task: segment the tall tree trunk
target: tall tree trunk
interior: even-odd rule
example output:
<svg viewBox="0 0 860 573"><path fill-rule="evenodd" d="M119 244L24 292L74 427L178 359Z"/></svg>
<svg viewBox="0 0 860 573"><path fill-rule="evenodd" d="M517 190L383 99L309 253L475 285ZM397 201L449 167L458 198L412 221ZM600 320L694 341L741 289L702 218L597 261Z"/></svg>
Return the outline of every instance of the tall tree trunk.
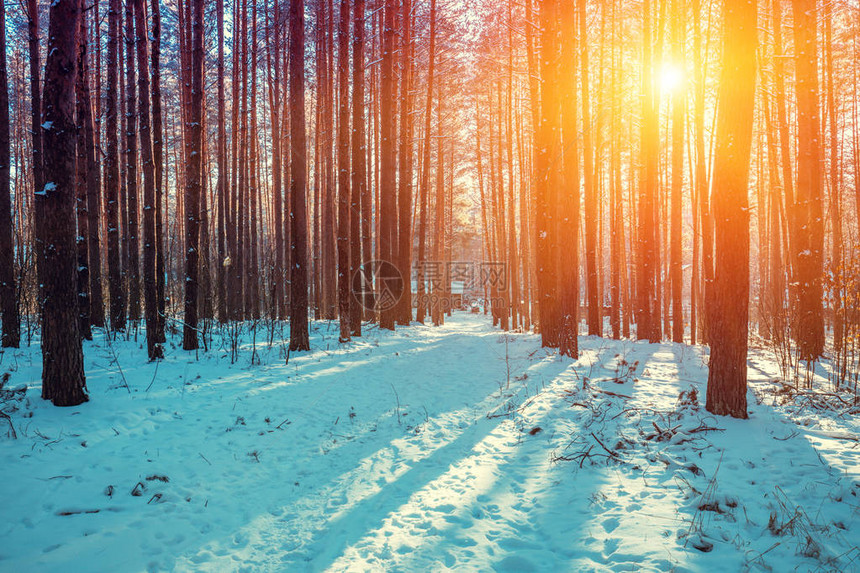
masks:
<svg viewBox="0 0 860 573"><path fill-rule="evenodd" d="M380 230L379 243L381 260L392 264L397 253L397 213L396 209L397 193L396 185L395 118L394 41L397 4L396 0L385 0L382 42L380 110L380 122L381 135L380 150ZM395 322L396 308L387 303L380 308L380 328L394 330Z"/></svg>
<svg viewBox="0 0 860 573"><path fill-rule="evenodd" d="M248 0L242 0L239 11L238 32L240 52L233 66L239 65L239 78L240 84L239 97L234 104L239 106L238 149L238 178L236 218L237 228L236 266L237 280L242 286L239 296L237 310L240 321L246 319L251 308L250 284L248 268L249 225L248 216L248 109L248 48L247 35L248 15L247 8Z"/></svg>
<svg viewBox="0 0 860 573"><path fill-rule="evenodd" d="M322 319L333 320L336 315L337 281L337 266L335 237L336 229L336 190L335 186L333 149L337 143L334 136L334 115L333 110L335 86L332 65L333 52L332 39L333 34L332 25L334 17L332 13L331 0L323 0L318 3L317 18L318 51L317 60L319 68L317 105L320 107L322 128L317 134L321 159L320 166L321 203L320 207L322 212L320 244L321 250L321 273L320 278Z"/></svg>
<svg viewBox="0 0 860 573"><path fill-rule="evenodd" d="M99 234L101 203L100 199L101 181L100 163L96 158L96 149L99 133L94 124L90 83L89 59L85 57L82 62L84 67L81 72L83 79L82 87L83 99L82 117L78 122L83 124L86 168L86 194L87 228L86 238L88 251L89 305L88 311L90 324L97 327L104 327L105 321L101 274L101 251ZM86 29L86 15L82 19L82 30ZM78 235L82 235L82 229L79 229Z"/></svg>
<svg viewBox="0 0 860 573"><path fill-rule="evenodd" d="M660 323L660 314L655 309L655 302L659 297L659 292L655 287L655 278L658 272L658 250L656 222L658 174L658 120L653 91L653 70L651 30L651 0L644 0L642 6L644 18L643 26L644 32L642 138L641 144L642 162L642 178L640 186L638 212L639 220L637 258L637 338L655 342L659 341Z"/></svg>
<svg viewBox="0 0 860 573"><path fill-rule="evenodd" d="M151 59L152 87L152 137L155 187L155 227L156 261L155 265L157 310L156 321L156 341L160 343L166 342L165 334L166 302L165 268L164 219L162 202L164 194L164 150L160 63L161 37L161 21L159 0L152 0Z"/></svg>
<svg viewBox="0 0 860 573"><path fill-rule="evenodd" d="M527 205L529 218L532 226L536 225L536 196L536 187L537 175L535 170L536 164L536 134L540 126L541 117L540 86L540 67L535 56L535 47L534 30L539 28L535 24L532 0L525 0L525 35L529 99L531 114L531 120L532 136L528 161L529 168L528 175L530 200ZM537 283L536 272L537 264L532 268L530 260L526 263L529 267L528 274L533 277L538 298L540 297L540 291ZM535 260L537 259L536 250L533 242L535 236L530 227L526 243L529 247L529 252L535 252ZM540 324L540 304L533 305L531 320L536 324Z"/></svg>
<svg viewBox="0 0 860 573"><path fill-rule="evenodd" d="M143 274L147 349L149 359L154 360L162 356L158 333L158 312L156 278L156 257L157 243L155 231L156 206L155 201L155 172L154 168L152 139L150 127L150 78L147 57L147 47L146 18L144 10L144 0L134 0L134 10L136 33L136 45L138 72L138 91L140 116L139 131L141 158L143 170L144 191L143 206Z"/></svg>
<svg viewBox="0 0 860 573"><path fill-rule="evenodd" d="M234 8L233 13L232 66L231 129L231 136L230 140L231 150L229 173L227 167L225 157L225 183L228 187L227 207L225 211L226 241L226 260L222 263L228 276L227 294L226 292L228 316L234 320L240 320L242 315L241 309L242 301L242 282L243 278L238 264L239 258L238 211L238 155L239 117L240 59L239 34L235 32L240 29L240 10ZM229 174L229 184L226 181Z"/></svg>
<svg viewBox="0 0 860 573"><path fill-rule="evenodd" d="M833 38L833 4L825 1L824 10L825 77L827 85L826 106L828 111L829 159L829 210L831 226L831 257L830 266L831 272L839 283L844 279L841 275L843 238L841 214L841 189L837 111L836 94L837 89L834 83ZM838 287L832 290L833 328L833 338L835 349L841 350L843 342L843 317L841 293Z"/></svg>
<svg viewBox="0 0 860 573"><path fill-rule="evenodd" d="M820 131L820 112L818 96L818 60L816 30L816 0L793 0L797 113L798 159L795 226L793 230L796 267L794 277L796 314L794 332L802 360L813 360L822 355L824 350L823 287L824 223L823 218Z"/></svg>
<svg viewBox="0 0 860 573"><path fill-rule="evenodd" d="M125 304L126 299L123 284L123 270L121 260L120 229L120 218L121 209L119 193L120 183L118 125L119 64L120 18L120 0L110 0L108 16L107 69L107 83L105 97L106 141L105 176L105 209L107 233L109 295L110 301L110 326L113 331L125 330L126 321Z"/></svg>
<svg viewBox="0 0 860 573"><path fill-rule="evenodd" d="M767 251L768 258L767 289L764 295L763 306L767 321L765 336L772 339L785 337L784 302L786 285L782 249L784 229L781 218L783 194L779 182L778 146L772 119L770 86L766 85L762 91L764 104L763 115L765 116L768 157L770 165L770 182L768 186L766 199Z"/></svg>
<svg viewBox="0 0 860 573"><path fill-rule="evenodd" d="M408 325L412 318L411 279L412 255L412 205L413 135L412 104L411 90L412 86L412 34L411 25L412 0L402 0L401 11L401 75L400 108L400 138L398 208L398 266L404 282L396 317L398 323Z"/></svg>
<svg viewBox="0 0 860 573"><path fill-rule="evenodd" d="M506 143L505 147L508 172L508 204L507 239L508 249L506 274L508 278L511 316L511 328L516 329L519 321L520 309L519 277L517 259L520 253L516 228L515 189L513 150L513 87L514 59L513 36L514 32L513 15L513 1L509 0L507 4L508 39L505 102L505 121Z"/></svg>
<svg viewBox="0 0 860 573"><path fill-rule="evenodd" d="M282 28L280 2L275 2L273 19L274 23L267 21L267 70L271 113L272 161L272 189L273 197L271 226L274 230L274 258L271 270L272 278L272 316L277 319L286 319L286 311L284 304L284 251L282 159L281 90L281 50L280 41ZM219 28L219 71L218 75L219 105L219 133L223 133L223 30ZM223 228L223 207L220 206L223 201L222 193L224 164L222 154L222 136L218 143L219 178L218 182L219 204L219 229ZM223 233L219 230L218 244L220 261L224 259ZM223 23L223 0L219 0L219 21ZM222 296L224 287L219 278L218 293ZM219 277L223 274L223 266L219 264Z"/></svg>
<svg viewBox="0 0 860 573"><path fill-rule="evenodd" d="M44 174L42 150L42 105L41 90L39 82L40 78L39 20L38 0L27 0L28 32L29 60L30 77L32 153L34 188L37 192L44 188Z"/></svg>
<svg viewBox="0 0 860 573"><path fill-rule="evenodd" d="M559 347L561 327L559 317L557 254L558 256L557 220L554 212L558 205L559 187L558 170L552 167L552 161L559 149L560 117L559 89L557 76L559 63L559 38L558 17L560 10L557 0L544 0L540 6L541 41L540 68L540 108L539 123L535 135L535 199L536 205L535 236L538 301L539 306L541 342L543 347Z"/></svg>
<svg viewBox="0 0 860 573"><path fill-rule="evenodd" d="M518 103L516 115L516 130L519 170L519 198L520 224L519 228L520 238L520 264L517 270L522 272L522 283L520 291L522 295L521 314L523 331L527 331L531 326L531 272L532 264L530 243L531 239L530 228L530 199L531 179L528 169L530 153L525 144L526 140L524 124L524 112L522 103Z"/></svg>
<svg viewBox="0 0 860 573"><path fill-rule="evenodd" d="M27 0L28 34L31 109L30 124L31 141L33 186L34 192L40 192L45 186L42 147L42 96L40 82L39 14L37 0ZM34 219L34 249L37 262L42 258L41 252L42 244L40 237L44 234L38 227L45 218L36 212ZM34 211L40 208L40 202L33 201Z"/></svg>
<svg viewBox="0 0 860 573"><path fill-rule="evenodd" d="M493 244L490 230L488 199L485 194L484 175L482 159L481 128L480 97L475 97L475 116L476 122L475 141L477 176L481 209L482 229L482 262L489 262L493 260ZM482 280L483 294L483 311L486 316L489 303L489 291L487 282ZM420 269L421 274L419 278L419 288L423 287L423 269ZM429 146L430 142L429 136L424 144Z"/></svg>
<svg viewBox="0 0 860 573"><path fill-rule="evenodd" d="M747 419L747 340L748 334L750 226L748 203L748 177L755 103L756 62L751 55L757 53L756 2L735 3L727 0L724 5L723 36L723 66L719 90L714 176L713 206L716 224L715 233L715 267L713 308L711 312L710 334L711 352L709 367L706 408L711 413Z"/></svg>
<svg viewBox="0 0 860 573"><path fill-rule="evenodd" d="M424 323L426 308L426 280L425 271L427 264L426 258L427 226L429 205L432 141L432 109L435 72L436 32L436 0L430 0L429 19L429 31L427 90L424 121L424 141L420 193L420 217L418 235L418 260L419 272L417 288L418 306L416 316L418 322ZM478 158L480 174L480 153ZM490 239L485 233L485 241Z"/></svg>
<svg viewBox="0 0 860 573"><path fill-rule="evenodd" d="M696 74L694 113L695 131L695 183L698 202L698 211L702 253L701 257L702 279L699 283L702 288L701 296L700 323L701 339L704 344L709 341L709 309L713 295L713 218L711 213L709 193L709 184L705 151L705 110L706 74L702 59L701 33L704 16L701 10L701 0L694 0L693 12L696 19L694 45L694 67ZM694 278L699 282L699 276Z"/></svg>
<svg viewBox="0 0 860 573"><path fill-rule="evenodd" d="M443 126L443 115L444 101L442 97L440 85L437 101L438 126L436 169L436 187L434 201L435 212L434 219L434 259L433 263L437 270L431 280L434 295L431 306L431 316L434 326L441 326L444 321L443 301L446 301L444 286L445 281L444 250L445 231L444 227L445 211L444 174Z"/></svg>
<svg viewBox="0 0 860 573"><path fill-rule="evenodd" d="M10 123L7 62L6 54L7 40L5 29L5 4L0 7L0 317L2 317L2 347L18 347L20 339L20 324L15 277L12 210L11 203L11 178Z"/></svg>
<svg viewBox="0 0 860 573"><path fill-rule="evenodd" d="M684 172L685 121L686 103L686 86L678 85L672 95L672 169L670 209L671 232L670 241L670 275L672 310L672 338L674 342L682 343L684 339L684 321L682 301L683 276L682 243L682 199ZM685 61L686 25L685 16L686 2L678 0L674 0L672 15L672 42L673 60L676 66L680 66Z"/></svg>
<svg viewBox="0 0 860 573"><path fill-rule="evenodd" d="M351 192L350 187L349 78L349 27L350 19L349 0L341 0L340 5L338 40L338 79L339 95L338 114L338 223L337 227L338 305L340 328L340 342L348 342L351 338L351 329L350 300L351 296L350 253L350 214Z"/></svg>
<svg viewBox="0 0 860 573"><path fill-rule="evenodd" d="M559 292L562 327L559 349L561 354L573 358L578 358L578 341L580 286L579 276L580 268L579 245L580 223L580 176L578 147L579 133L577 118L577 96L575 88L562 93L561 109L564 176L564 190L560 194L558 231L559 241L565 245L565 260L559 264ZM576 78L577 70L576 20L577 10L562 10L561 25L561 58L560 77ZM583 11L579 10L580 19L584 17ZM583 94L588 88L583 83ZM583 41L583 54L587 47Z"/></svg>
<svg viewBox="0 0 860 573"><path fill-rule="evenodd" d="M322 131L322 106L318 102L313 113L315 124L313 144L314 148L314 155L312 229L312 266L310 270L312 274L312 284L314 319L321 319L322 283L322 254L320 229L321 225L321 194L322 178L321 139L319 135ZM322 60L317 57L317 74L319 78L323 75L320 68ZM317 97L317 102L321 100L318 90ZM317 40L317 50L319 50L319 40Z"/></svg>
<svg viewBox="0 0 860 573"><path fill-rule="evenodd" d="M257 10L257 0L253 0L251 20L252 24L249 72L251 76L250 87L250 136L248 140L249 150L248 154L249 160L249 192L250 198L249 235L248 286L250 302L248 311L255 320L260 318L259 267L259 249L257 212L259 199L258 149L257 108L257 65L258 59Z"/></svg>
<svg viewBox="0 0 860 573"><path fill-rule="evenodd" d="M363 245L370 240L365 234L369 233L370 217L370 192L367 185L367 142L365 126L365 75L364 70L365 0L355 0L354 7L353 64L352 137L352 154L351 221L350 227L351 239L351 254L350 279L355 281L359 271L363 269L362 265L369 262L364 256ZM354 298L351 302L352 335L361 336L361 323L365 303Z"/></svg>
<svg viewBox="0 0 860 573"><path fill-rule="evenodd" d="M206 174L209 173L207 141L204 134L202 138L200 204L199 208L200 218L199 270L198 305L198 318L204 319L212 319L214 315L212 300L212 289L210 269L211 253L210 245L209 202L208 196L209 192L209 180ZM206 133L206 116L204 111L202 118L201 132ZM200 332L205 334L207 327L205 323Z"/></svg>
<svg viewBox="0 0 860 573"><path fill-rule="evenodd" d="M202 128L204 51L203 34L204 22L203 17L205 0L191 0L192 36L191 65L191 91L189 121L186 131L190 134L190 151L186 173L185 204L185 290L184 311L183 350L193 350L198 348L197 324L198 320L198 292L200 225L200 200L202 184L202 151L203 135Z"/></svg>
<svg viewBox="0 0 860 573"><path fill-rule="evenodd" d="M37 214L42 220L37 225L41 241L39 268L42 320L42 397L59 406L74 406L88 401L76 301L76 278L74 189L76 148L74 113L78 19L81 15L79 0L58 0L50 5L49 39L45 73L43 139L45 173L50 173L51 180L36 192Z"/></svg>
<svg viewBox="0 0 860 573"><path fill-rule="evenodd" d="M621 48L618 37L619 22L616 17L617 11L617 0L612 0L611 10L612 30L610 85L610 104L612 111L610 121L610 197L609 201L610 217L610 273L611 277L610 296L610 323L613 339L621 338L621 311L622 267L624 263L622 247L624 241L622 188L621 181L621 136L618 116L621 110L621 101L619 89L621 77L621 71L616 53Z"/></svg>
<svg viewBox="0 0 860 573"><path fill-rule="evenodd" d="M795 223L796 211L794 207L795 196L794 165L791 154L791 142L789 121L787 112L784 63L785 57L782 41L782 0L773 0L772 14L773 34L774 87L776 102L777 121L780 150L780 156L783 178L784 199L790 218L788 238L792 242ZM786 257L790 270L795 266L794 253Z"/></svg>
<svg viewBox="0 0 860 573"><path fill-rule="evenodd" d="M125 14L126 100L126 195L128 214L128 246L129 250L128 267L129 319L133 321L139 321L141 317L140 290L140 257L138 193L136 121L137 121L135 78L135 29L132 0L126 2Z"/></svg>
<svg viewBox="0 0 860 573"><path fill-rule="evenodd" d="M75 206L77 225L76 239L77 263L77 301L79 310L80 334L86 340L93 339L90 324L89 269L90 260L87 241L89 233L87 199L87 177L88 169L86 147L86 133L85 124L90 118L85 109L90 105L88 89L84 87L88 80L86 75L87 44L86 19L81 5L81 15L78 20L78 33L77 70L75 87L76 97L76 175Z"/></svg>
<svg viewBox="0 0 860 573"><path fill-rule="evenodd" d="M308 326L308 257L306 193L307 181L305 120L304 73L304 56L305 48L304 25L304 0L293 0L289 5L290 25L289 71L290 75L289 89L291 113L291 210L290 214L291 232L291 283L290 350L296 351L310 350Z"/></svg>
<svg viewBox="0 0 860 573"><path fill-rule="evenodd" d="M586 271L588 306L588 335L602 335L602 298L599 291L598 250L597 226L599 221L599 195L595 185L594 148L592 142L592 133L590 101L588 42L588 30L586 0L578 0L580 41L581 45L581 72L584 176L585 213Z"/></svg>
<svg viewBox="0 0 860 573"><path fill-rule="evenodd" d="M502 111L502 93L501 84L499 80L498 88L495 92L496 100L496 121L493 122L492 103L490 107L490 161L492 172L494 203L495 209L494 218L497 243L498 263L507 264L509 259L508 236L505 221L506 202L505 201L502 134L503 128ZM510 318L512 306L512 302L509 289L510 281L509 273L505 272L505 283L499 287L498 292L500 303L497 316L501 330L506 330L510 329ZM488 99L488 103L492 102L492 87ZM495 142L493 138L493 128L495 124Z"/></svg>

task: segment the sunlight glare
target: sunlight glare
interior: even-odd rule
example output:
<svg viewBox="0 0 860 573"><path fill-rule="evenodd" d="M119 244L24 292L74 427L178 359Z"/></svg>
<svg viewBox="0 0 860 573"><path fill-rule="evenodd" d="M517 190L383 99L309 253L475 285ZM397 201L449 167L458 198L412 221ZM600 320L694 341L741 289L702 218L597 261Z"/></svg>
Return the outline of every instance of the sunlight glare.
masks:
<svg viewBox="0 0 860 573"><path fill-rule="evenodd" d="M681 87L684 81L684 73L681 68L671 63L665 63L662 67L659 78L661 92L666 93L671 93L680 87Z"/></svg>

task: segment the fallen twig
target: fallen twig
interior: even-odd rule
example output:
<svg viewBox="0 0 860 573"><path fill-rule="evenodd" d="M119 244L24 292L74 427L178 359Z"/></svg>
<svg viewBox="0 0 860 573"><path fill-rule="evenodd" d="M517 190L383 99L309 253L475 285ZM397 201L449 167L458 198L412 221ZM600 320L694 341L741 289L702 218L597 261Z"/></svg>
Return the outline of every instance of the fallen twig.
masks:
<svg viewBox="0 0 860 573"><path fill-rule="evenodd" d="M593 432L590 432L591 435L597 442L609 455L618 460L620 460L620 457L616 452L609 450Z"/></svg>

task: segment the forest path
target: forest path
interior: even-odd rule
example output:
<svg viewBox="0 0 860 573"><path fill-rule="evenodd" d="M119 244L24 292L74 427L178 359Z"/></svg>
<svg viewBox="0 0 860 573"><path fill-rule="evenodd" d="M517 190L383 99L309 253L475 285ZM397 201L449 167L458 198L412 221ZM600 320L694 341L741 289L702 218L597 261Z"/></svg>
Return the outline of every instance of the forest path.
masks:
<svg viewBox="0 0 860 573"><path fill-rule="evenodd" d="M84 563L87 571L435 571L439 570L558 571L735 571L760 563L779 571L831 561L849 571L859 488L851 441L838 451L819 452L810 432L749 392L751 420L714 419L702 409L707 375L702 348L580 337L581 357L575 362L541 348L538 335L498 332L485 316L457 312L440 328L417 325L390 333L371 327L350 345L338 345L336 323L313 322L311 353L293 354L285 365L282 344L267 345L260 330L253 364L246 331L237 363L222 349L194 356L171 347L162 363L147 363L140 342L98 340L85 346L91 402L73 409L52 408L38 399L39 355L36 346L4 355L4 369L14 367L12 383L28 382L30 405L13 417L20 439L0 442L0 471L7 499L0 531L0 571L69 571L69 563ZM767 363L750 371L754 387L765 383ZM768 529L771 515L785 528L777 535ZM695 388L699 398L679 400L679 394ZM811 532L814 546L806 549L805 532Z"/></svg>
<svg viewBox="0 0 860 573"><path fill-rule="evenodd" d="M445 538L481 518L461 513L480 497L490 519L500 510L483 491L491 489L506 466L516 461L521 432L504 412L533 396L571 364L543 352L535 335L503 334L489 326L487 317L456 312L440 329L416 325L391 335L370 329L357 345L365 348L340 354L335 361L294 355L290 367L302 381L284 389L284 402L303 406L288 428L290 448L278 454L278 463L295 469L296 481L282 489L269 512L257 518L242 538L245 544L218 559L217 542L201 550L209 559L191 556L185 564L219 570L240 563L249 570L309 570L357 568L385 569L393 565L387 555L396 555L403 568L439 567L434 557L409 564L410 553L428 549L431 538L446 546ZM468 535L452 540L468 556L476 542ZM441 558L451 567L458 562L451 553Z"/></svg>

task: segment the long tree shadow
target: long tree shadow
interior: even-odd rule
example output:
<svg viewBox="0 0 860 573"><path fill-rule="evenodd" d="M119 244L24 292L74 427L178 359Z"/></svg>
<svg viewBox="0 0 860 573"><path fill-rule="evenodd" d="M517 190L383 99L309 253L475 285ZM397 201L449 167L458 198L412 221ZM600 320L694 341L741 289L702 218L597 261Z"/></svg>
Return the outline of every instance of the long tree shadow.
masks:
<svg viewBox="0 0 860 573"><path fill-rule="evenodd" d="M449 538L451 543L468 551L476 542L468 536L461 535L462 531L477 524L485 524L498 515L497 492L532 454L522 452L526 442L511 439L517 432L510 418L483 418L453 441L438 450L382 490L329 521L325 535L307 547L313 555L304 557L311 570L322 570L337 564L347 550L356 550L357 544L379 549L379 541L389 535L394 551L406 554L424 555L431 541L437 538L440 543ZM554 377L568 364L556 363L543 374ZM529 423L538 423L549 411L544 410ZM417 567L426 567L431 564L425 562ZM522 472L523 480L528 472Z"/></svg>
<svg viewBox="0 0 860 573"><path fill-rule="evenodd" d="M283 547L282 558L294 564L303 563L302 557L293 557L293 553L309 556L306 547L318 547L315 541L321 534L329 541L332 536L329 532L340 523L351 524L343 529L356 532L341 544L357 539L365 519L369 525L402 504L414 491L435 480L485 438L500 421L485 419L486 412L496 409L501 400L508 399L519 390L512 387L510 393L500 394L498 382L492 379L501 375L505 365L500 363L476 379L474 370L465 370L452 359L477 350L462 341L451 341L449 348L436 348L436 353L447 349L449 359L440 363L433 352L412 352L410 364L414 366L416 357L422 356L428 369L400 391L403 405L411 404L413 411L420 400L429 400L440 391L463 394L461 411L431 409L431 417L423 423L421 432L413 436L405 435L380 449L368 449L381 435L365 426L353 440L341 444L327 455L332 462L324 475L302 472L301 482L313 484L307 494L286 504L287 517L278 519L250 518L243 529L266 527L271 529L256 546L247 548L247 558L250 563L260 559L271 560L271 547ZM546 370L550 378L567 365L564 361L546 360L530 368L531 372ZM373 369L362 368L361 372L372 384L363 389L367 392L389 391L373 374ZM376 414L364 411L358 418L372 420L394 409L376 400ZM368 467L373 470L377 461L380 467L395 465L395 471L387 471L376 479L368 474ZM519 346L514 358L534 353L534 343ZM275 456L277 463L290 465L298 459L287 454ZM388 510L367 518L367 508L382 504ZM489 333L478 338L474 344L484 346L483 338L494 341L499 333ZM340 391L332 399L349 401L349 394ZM229 544L229 540L207 543L210 548ZM318 483L320 476L328 480L331 475L337 476L326 483ZM361 482L360 487L350 489L355 482ZM294 442L290 446L295 449L301 442ZM332 474L331 468L340 468L337 473ZM317 408L326 409L321 403ZM460 381L468 383L461 387Z"/></svg>

